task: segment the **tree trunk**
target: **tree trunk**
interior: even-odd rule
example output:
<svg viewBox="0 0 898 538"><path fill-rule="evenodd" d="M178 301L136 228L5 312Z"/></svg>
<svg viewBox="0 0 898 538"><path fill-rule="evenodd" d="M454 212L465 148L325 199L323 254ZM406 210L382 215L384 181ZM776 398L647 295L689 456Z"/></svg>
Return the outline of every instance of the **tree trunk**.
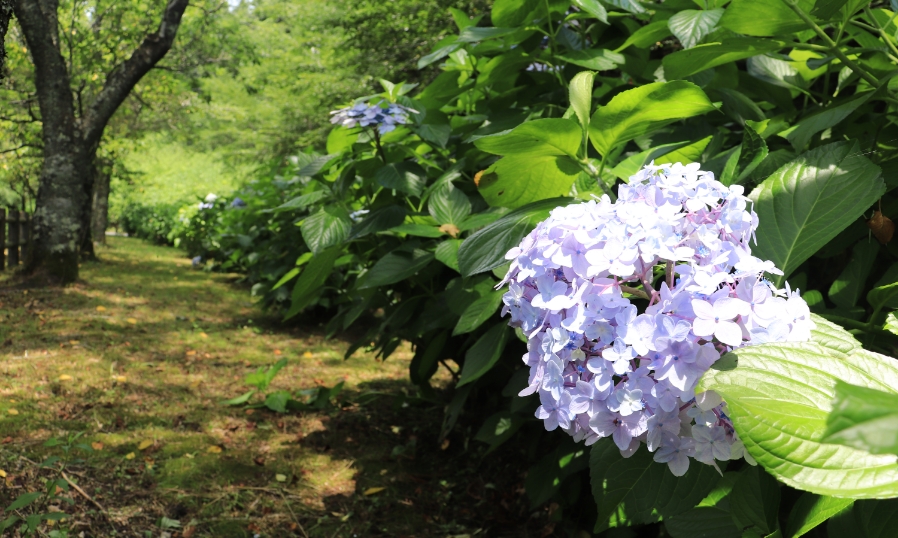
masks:
<svg viewBox="0 0 898 538"><path fill-rule="evenodd" d="M105 244L105 232L108 225L108 199L110 191L110 174L108 168L97 166L94 180L93 201L91 215L91 235L95 243Z"/></svg>
<svg viewBox="0 0 898 538"><path fill-rule="evenodd" d="M58 46L55 0L16 0L15 13L24 34L35 65L35 82L42 119L42 134L44 146L44 161L40 178L33 223L33 243L25 270L53 283L68 283L78 278L78 254L84 197L83 188L88 161L80 131L76 126L74 104L67 69Z"/></svg>
<svg viewBox="0 0 898 538"><path fill-rule="evenodd" d="M13 0L13 9L27 42L35 68L35 82L41 114L44 158L33 222L33 245L26 267L27 272L48 283L66 284L77 279L79 255L83 246L90 255L94 252L91 237L91 199L93 191L93 162L107 123L135 85L171 48L189 0L168 0L158 30L147 35L131 56L113 69L107 76L105 85L80 118L76 119L69 74L60 51L57 18L58 0ZM0 0L0 17L3 3L9 0Z"/></svg>
<svg viewBox="0 0 898 538"><path fill-rule="evenodd" d="M0 79L3 79L5 75L5 61L6 57L5 46L5 37L7 33L9 22L13 12L13 0L0 0Z"/></svg>

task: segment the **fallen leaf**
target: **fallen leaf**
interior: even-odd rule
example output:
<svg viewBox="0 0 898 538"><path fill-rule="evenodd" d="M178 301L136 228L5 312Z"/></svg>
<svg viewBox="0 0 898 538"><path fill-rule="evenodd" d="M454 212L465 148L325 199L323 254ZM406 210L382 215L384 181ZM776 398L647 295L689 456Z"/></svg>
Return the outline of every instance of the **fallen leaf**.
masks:
<svg viewBox="0 0 898 538"><path fill-rule="evenodd" d="M190 459L194 459L194 454L190 453L186 453L185 452L184 457Z"/></svg>
<svg viewBox="0 0 898 538"><path fill-rule="evenodd" d="M282 354L281 350L277 349L275 349L274 352L275 355L280 355Z"/></svg>
<svg viewBox="0 0 898 538"><path fill-rule="evenodd" d="M208 334L204 332L201 332L200 335L203 338L208 338Z"/></svg>
<svg viewBox="0 0 898 538"><path fill-rule="evenodd" d="M133 318L127 318L126 321L127 323L132 324L137 324L137 319Z"/></svg>
<svg viewBox="0 0 898 538"><path fill-rule="evenodd" d="M385 490L387 488L383 487L373 487L366 489L363 493L363 495L368 496L373 495Z"/></svg>
<svg viewBox="0 0 898 538"><path fill-rule="evenodd" d="M154 440L143 440L138 446L138 450L142 451L148 448L154 444Z"/></svg>
<svg viewBox="0 0 898 538"><path fill-rule="evenodd" d="M195 534L197 527L192 526L189 526L185 527L182 533L182 538L192 538Z"/></svg>
<svg viewBox="0 0 898 538"><path fill-rule="evenodd" d="M126 382L127 378L124 376L119 375L114 377L113 380L119 383L123 383Z"/></svg>
<svg viewBox="0 0 898 538"><path fill-rule="evenodd" d="M187 357L188 356L193 356L197 354L196 350L190 350L186 352Z"/></svg>
<svg viewBox="0 0 898 538"><path fill-rule="evenodd" d="M19 411L17 409L11 408L6 412L10 415L18 415L19 413Z"/></svg>
<svg viewBox="0 0 898 538"><path fill-rule="evenodd" d="M68 381L73 379L74 378L70 375L66 374L63 374L58 377L59 382L60 381Z"/></svg>
<svg viewBox="0 0 898 538"><path fill-rule="evenodd" d="M207 452L217 454L222 452L222 448L221 447L216 445L213 445L208 447Z"/></svg>
<svg viewBox="0 0 898 538"><path fill-rule="evenodd" d="M449 223L440 226L439 231L443 232L448 234L454 238L458 237L460 230L456 225Z"/></svg>
<svg viewBox="0 0 898 538"><path fill-rule="evenodd" d="M7 474L5 470L0 469L0 478L6 478L7 476Z"/></svg>
<svg viewBox="0 0 898 538"><path fill-rule="evenodd" d="M1 442L0 440L0 444L8 444L12 442L13 440L14 439L10 436L6 436Z"/></svg>
<svg viewBox="0 0 898 538"><path fill-rule="evenodd" d="M441 450L445 450L449 447L450 443L449 439L444 439L440 446Z"/></svg>
<svg viewBox="0 0 898 538"><path fill-rule="evenodd" d="M311 352L307 351L303 353L303 358L312 358L313 356L313 354Z"/></svg>
<svg viewBox="0 0 898 538"><path fill-rule="evenodd" d="M69 343L71 345L76 345L80 344L80 341L76 340L70 340Z"/></svg>
<svg viewBox="0 0 898 538"><path fill-rule="evenodd" d="M103 306L97 306L96 309L98 312L102 312L106 311L106 308Z"/></svg>
<svg viewBox="0 0 898 538"><path fill-rule="evenodd" d="M265 464L265 459L263 456L259 456L253 459L254 463L259 466L264 466Z"/></svg>
<svg viewBox="0 0 898 538"><path fill-rule="evenodd" d="M92 441L91 446L94 450L99 451L103 449L105 445L101 442L93 442Z"/></svg>
<svg viewBox="0 0 898 538"><path fill-rule="evenodd" d="M129 453L125 456L125 459L129 460L133 460L135 457L135 453L133 452Z"/></svg>
<svg viewBox="0 0 898 538"><path fill-rule="evenodd" d="M287 476L283 474L276 474L275 479L279 482L286 482L287 478Z"/></svg>

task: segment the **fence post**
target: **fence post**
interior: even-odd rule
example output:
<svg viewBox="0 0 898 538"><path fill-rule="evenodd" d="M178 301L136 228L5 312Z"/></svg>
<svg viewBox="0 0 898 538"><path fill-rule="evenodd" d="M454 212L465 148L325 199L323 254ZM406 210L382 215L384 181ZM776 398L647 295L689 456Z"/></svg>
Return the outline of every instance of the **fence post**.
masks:
<svg viewBox="0 0 898 538"><path fill-rule="evenodd" d="M19 211L12 210L8 212L9 217L7 221L9 223L8 238L8 260L10 269L15 269L19 263L19 250L20 238Z"/></svg>

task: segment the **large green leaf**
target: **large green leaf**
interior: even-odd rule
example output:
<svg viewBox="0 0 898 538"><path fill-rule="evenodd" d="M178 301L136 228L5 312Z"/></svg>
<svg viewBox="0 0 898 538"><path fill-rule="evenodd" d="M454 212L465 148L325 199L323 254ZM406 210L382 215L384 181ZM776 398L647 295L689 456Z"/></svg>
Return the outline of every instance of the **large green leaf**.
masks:
<svg viewBox="0 0 898 538"><path fill-rule="evenodd" d="M463 192L457 189L449 181L434 191L428 200L428 210L431 216L440 224L450 224L459 225L470 215L472 207L469 199Z"/></svg>
<svg viewBox="0 0 898 538"><path fill-rule="evenodd" d="M861 241L854 246L851 257L848 264L831 286L828 293L829 299L839 307L848 308L855 307L861 296L871 269L880 249L880 244L876 241Z"/></svg>
<svg viewBox="0 0 898 538"><path fill-rule="evenodd" d="M581 169L577 163L569 157L552 155L507 155L497 162L481 174L478 186L479 191L488 204L494 207L518 208L530 203L549 198L564 196L568 194Z"/></svg>
<svg viewBox="0 0 898 538"><path fill-rule="evenodd" d="M379 169L375 175L375 181L384 188L401 191L414 196L419 196L424 189L426 182L426 173L420 166L412 162L405 162L388 164Z"/></svg>
<svg viewBox="0 0 898 538"><path fill-rule="evenodd" d="M870 290L867 295L867 301L876 311L888 306L892 307L898 298L898 282L897 282L877 287Z"/></svg>
<svg viewBox="0 0 898 538"><path fill-rule="evenodd" d="M541 221L546 219L552 209L570 204L576 200L570 198L556 198L535 202L512 211L468 237L460 246L457 257L461 274L466 277L492 270L506 263L505 256L508 251L519 244L524 237Z"/></svg>
<svg viewBox="0 0 898 538"><path fill-rule="evenodd" d="M646 164L667 154L695 143L685 142L677 142L660 145L630 156L618 163L611 171L613 175L625 181L631 176L635 174Z"/></svg>
<svg viewBox="0 0 898 538"><path fill-rule="evenodd" d="M492 327L478 339L470 349L466 352L458 387L468 384L478 379L490 370L499 359L507 341L510 330L505 323L498 323Z"/></svg>
<svg viewBox="0 0 898 538"><path fill-rule="evenodd" d="M811 332L811 340L815 343L823 347L837 352L846 354L862 347L860 342L850 333L840 326L823 318L813 313L810 317L816 326Z"/></svg>
<svg viewBox="0 0 898 538"><path fill-rule="evenodd" d="M631 34L626 40L615 52L619 52L631 46L634 46L641 49L649 47L671 35L670 29L666 20L661 20L653 22L641 27Z"/></svg>
<svg viewBox="0 0 898 538"><path fill-rule="evenodd" d="M805 492L799 498L790 513L785 533L785 538L797 538L805 534L832 517L850 508L855 500L823 496Z"/></svg>
<svg viewBox="0 0 898 538"><path fill-rule="evenodd" d="M582 139L581 127L573 120L561 118L547 118L534 120L520 125L509 131L476 139L474 143L480 150L499 155L547 156L564 155L576 155Z"/></svg>
<svg viewBox="0 0 898 538"><path fill-rule="evenodd" d="M372 288L396 283L410 277L428 265L434 258L433 254L416 248L413 252L395 251L387 254L377 261L373 267L360 279L359 289Z"/></svg>
<svg viewBox="0 0 898 538"><path fill-rule="evenodd" d="M792 127L778 134L787 138L797 152L804 149L810 141L813 135L837 124L847 117L870 98L874 92L865 92L837 105L829 105L822 110L800 120Z"/></svg>
<svg viewBox="0 0 898 538"><path fill-rule="evenodd" d="M705 149L712 140L712 136L709 136L695 142L676 148L672 151L666 153L654 159L655 164L659 164L678 163L687 164L699 161Z"/></svg>
<svg viewBox="0 0 898 538"><path fill-rule="evenodd" d="M824 441L846 445L875 454L898 454L898 390L884 391L838 382L836 386L833 410L828 418Z"/></svg>
<svg viewBox="0 0 898 538"><path fill-rule="evenodd" d="M580 9L591 15L604 23L608 24L607 12L598 0L573 0L572 3Z"/></svg>
<svg viewBox="0 0 898 538"><path fill-rule="evenodd" d="M308 306L321 290L322 286L330 275L335 262L343 253L342 248L338 245L329 248L313 256L301 273L292 291L290 309L285 315L285 319L291 318Z"/></svg>
<svg viewBox="0 0 898 538"><path fill-rule="evenodd" d="M749 126L745 124L743 133L742 144L737 147L728 161L721 176L720 181L725 185L744 182L768 155L768 149L764 139Z"/></svg>
<svg viewBox="0 0 898 538"><path fill-rule="evenodd" d="M693 461L687 473L681 477L674 476L667 467L654 461L651 453L643 447L627 458L623 458L617 446L609 439L603 439L592 446L589 463L592 492L597 504L598 514L595 533L607 527L612 517L625 520L628 525L652 522L682 513L694 507L713 489L719 478L716 468Z"/></svg>
<svg viewBox="0 0 898 538"><path fill-rule="evenodd" d="M338 206L328 206L323 208L316 213L304 220L300 228L305 243L313 253L317 254L328 248L341 242L349 236L352 226L352 222L346 210Z"/></svg>
<svg viewBox="0 0 898 538"><path fill-rule="evenodd" d="M779 41L740 37L733 37L718 43L710 43L697 46L693 48L672 53L663 58L664 75L667 80L681 79L713 67L778 50L784 47L786 43Z"/></svg>
<svg viewBox="0 0 898 538"><path fill-rule="evenodd" d="M668 22L670 31L675 35L686 50L695 47L704 37L712 32L716 27L725 10L719 8L708 10L684 10L677 13L670 18Z"/></svg>
<svg viewBox="0 0 898 538"><path fill-rule="evenodd" d="M569 88L569 100L582 128L582 136L584 140L587 135L591 112L592 96L595 76L595 72L585 71L577 74L571 81ZM597 5L597 0L593 0Z"/></svg>
<svg viewBox="0 0 898 538"><path fill-rule="evenodd" d="M490 290L476 300L469 304L459 319L453 331L453 336L472 332L495 315L502 302L504 290Z"/></svg>
<svg viewBox="0 0 898 538"><path fill-rule="evenodd" d="M841 380L861 386L883 390L898 385L898 361L861 349L846 354L812 343L782 343L751 346L734 350L724 357L722 364L736 362L737 366L726 370L711 369L700 380L697 391L714 390L725 399L736 430L752 457L777 479L793 487L824 495L853 498L882 498L898 496L898 464L894 456L880 456L852 448L823 442L827 417L831 412L836 383Z"/></svg>
<svg viewBox="0 0 898 538"><path fill-rule="evenodd" d="M353 225L348 238L355 239L363 237L369 234L384 231L400 225L404 222L407 212L405 208L397 205L390 205L373 210L368 214L359 222Z"/></svg>
<svg viewBox="0 0 898 538"><path fill-rule="evenodd" d="M794 12L789 7L784 0L733 0L727 7L725 12L719 23L721 27L737 33L752 36L773 36L789 34L803 30L808 28L802 19ZM814 4L814 0L798 0L798 6L807 13Z"/></svg>
<svg viewBox="0 0 898 538"><path fill-rule="evenodd" d="M596 150L602 155L606 155L617 146L651 131L678 120L706 113L715 109L705 94L698 86L686 81L650 83L618 94L605 106L599 108L592 117L589 129L590 138Z"/></svg>
<svg viewBox="0 0 898 538"><path fill-rule="evenodd" d="M604 49L593 48L591 49L579 50L557 55L558 59L589 69L597 71L604 71L616 69L621 65L627 62L625 57L619 53Z"/></svg>
<svg viewBox="0 0 898 538"><path fill-rule="evenodd" d="M758 215L757 246L753 248L753 254L762 259L772 260L788 277L798 266L854 221L878 199L885 189L878 167L860 153L856 144L840 142L815 148L782 167L760 184L749 196L755 203L754 208Z"/></svg>
<svg viewBox="0 0 898 538"><path fill-rule="evenodd" d="M604 0L606 4L616 7L620 8L634 14L638 14L643 13L646 11L645 7L641 5L640 1L636 0Z"/></svg>
<svg viewBox="0 0 898 538"><path fill-rule="evenodd" d="M778 526L777 519L780 500L780 489L776 480L762 469L755 467L750 467L741 472L729 496L729 503L736 526L744 531L752 530L761 536L766 536L776 530Z"/></svg>

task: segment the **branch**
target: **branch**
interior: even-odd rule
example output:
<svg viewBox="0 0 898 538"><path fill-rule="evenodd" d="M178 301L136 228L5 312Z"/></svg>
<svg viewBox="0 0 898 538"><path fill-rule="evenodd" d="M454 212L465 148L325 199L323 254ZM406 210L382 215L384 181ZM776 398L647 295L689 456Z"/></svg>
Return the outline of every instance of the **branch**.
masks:
<svg viewBox="0 0 898 538"><path fill-rule="evenodd" d="M19 146L12 148L11 148L4 150L0 150L0 154L3 154L15 152L19 150L20 149L28 147L37 148L41 149L41 146L39 146L32 144L24 143Z"/></svg>
<svg viewBox="0 0 898 538"><path fill-rule="evenodd" d="M127 60L115 67L107 77L105 85L96 98L89 106L82 120L82 131L89 148L98 144L108 121L141 78L162 59L171 48L180 25L181 18L190 0L169 0L157 31L146 36L141 44Z"/></svg>

